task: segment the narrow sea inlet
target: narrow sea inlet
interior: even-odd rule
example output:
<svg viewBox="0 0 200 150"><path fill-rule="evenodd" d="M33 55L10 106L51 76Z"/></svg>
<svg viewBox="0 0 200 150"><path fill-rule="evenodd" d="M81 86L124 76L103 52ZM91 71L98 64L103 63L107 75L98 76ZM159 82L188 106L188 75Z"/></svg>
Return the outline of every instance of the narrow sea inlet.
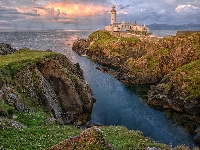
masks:
<svg viewBox="0 0 200 150"><path fill-rule="evenodd" d="M130 129L135 130L139 130L143 132L145 136L151 137L153 140L162 142L170 145L175 146L183 144L193 147L194 144L192 136L187 133L181 126L179 126L166 116L163 112L155 110L144 103L139 95L130 90L127 86L116 79L111 75L98 71L100 70L95 69L98 64L96 64L85 57L81 57L71 50L71 46L74 40L78 38L85 37L85 38L93 31L44 31L40 32L0 32L0 42L10 43L13 47L19 49L19 48L26 47L32 49L43 50L50 49L56 52L62 53L68 57L72 62L76 63L78 62L83 70L85 79L90 85L97 101L94 105L93 111L92 113L91 122L98 123L105 125L123 125Z"/></svg>

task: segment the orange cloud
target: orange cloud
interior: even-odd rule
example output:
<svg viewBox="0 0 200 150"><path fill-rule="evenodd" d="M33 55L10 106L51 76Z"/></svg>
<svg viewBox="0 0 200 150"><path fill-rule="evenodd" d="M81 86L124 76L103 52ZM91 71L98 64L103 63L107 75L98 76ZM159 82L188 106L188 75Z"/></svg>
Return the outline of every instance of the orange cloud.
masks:
<svg viewBox="0 0 200 150"><path fill-rule="evenodd" d="M49 3L44 6L44 8L53 8L55 10L60 10L61 15L63 13L67 15L68 16L88 16L98 14L103 14L106 9L105 7L98 5L100 6L96 6L87 4L82 5L84 4L74 4L58 3Z"/></svg>
<svg viewBox="0 0 200 150"><path fill-rule="evenodd" d="M66 3L59 2L55 3L49 3L42 6L36 7L25 6L16 8L19 11L17 12L25 13L29 13L36 14L39 16L26 17L30 19L41 20L49 22L67 22L65 21L71 22L76 21L77 17L79 18L92 16L104 14L106 12L111 8L100 5L102 4L97 5L99 4L92 5L94 4L84 4Z"/></svg>

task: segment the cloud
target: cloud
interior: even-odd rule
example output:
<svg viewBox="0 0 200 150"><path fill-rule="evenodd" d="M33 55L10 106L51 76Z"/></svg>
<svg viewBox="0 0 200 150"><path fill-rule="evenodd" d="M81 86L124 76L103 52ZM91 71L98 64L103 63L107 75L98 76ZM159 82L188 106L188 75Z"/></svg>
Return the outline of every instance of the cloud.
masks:
<svg viewBox="0 0 200 150"><path fill-rule="evenodd" d="M164 9L161 10L157 12L159 13L156 14L161 15L166 15L167 13L168 12Z"/></svg>
<svg viewBox="0 0 200 150"><path fill-rule="evenodd" d="M192 14L190 13L194 14L193 13L195 14L199 12L199 8L191 5L189 4L187 5L179 5L175 10L177 13L182 14Z"/></svg>
<svg viewBox="0 0 200 150"><path fill-rule="evenodd" d="M164 0L164 2L168 4L172 4L176 3L177 0Z"/></svg>
<svg viewBox="0 0 200 150"><path fill-rule="evenodd" d="M142 24L161 23L175 24L186 23L199 23L200 5L200 0L134 0L70 0L0 0L0 18L1 28L7 24L13 25L14 24L23 28L26 28L32 24L31 29L44 23L46 28L62 28L62 26L66 27L70 24L78 28L85 26L84 28L93 26L95 29L95 26L101 25L102 27L110 23L110 11L112 4L116 4L117 16L117 21L120 22L124 21L131 22L137 21Z"/></svg>

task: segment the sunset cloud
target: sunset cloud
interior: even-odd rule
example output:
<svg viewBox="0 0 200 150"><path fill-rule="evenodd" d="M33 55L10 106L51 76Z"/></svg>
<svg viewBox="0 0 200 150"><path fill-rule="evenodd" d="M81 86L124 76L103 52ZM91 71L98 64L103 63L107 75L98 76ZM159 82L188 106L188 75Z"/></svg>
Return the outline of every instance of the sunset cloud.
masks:
<svg viewBox="0 0 200 150"><path fill-rule="evenodd" d="M140 0L136 1L124 0L0 0L0 30L4 27L9 27L26 29L32 24L32 28L42 25L42 28L75 28L84 27L102 28L110 22L110 11L112 4L116 5L117 15L117 21L120 22L125 21L132 22L137 21L142 24L160 23L179 24L188 23L186 22L195 23L199 23L200 5L200 0Z"/></svg>
<svg viewBox="0 0 200 150"><path fill-rule="evenodd" d="M51 22L51 21L55 22L57 19L57 22L62 22L61 20L67 19L68 22L70 17L72 22L75 21L76 17L77 18L83 17L82 18L86 17L99 16L105 13L110 9L109 7L105 7L101 5L86 4L68 3L60 2L48 3L43 1L37 2L35 3L40 5L38 7L38 5L34 7L30 8L29 6L24 6L16 7L17 11L24 14L25 13L35 14L31 16L33 16L32 19L40 20L38 19L40 19L46 22ZM39 16L34 16L36 13Z"/></svg>

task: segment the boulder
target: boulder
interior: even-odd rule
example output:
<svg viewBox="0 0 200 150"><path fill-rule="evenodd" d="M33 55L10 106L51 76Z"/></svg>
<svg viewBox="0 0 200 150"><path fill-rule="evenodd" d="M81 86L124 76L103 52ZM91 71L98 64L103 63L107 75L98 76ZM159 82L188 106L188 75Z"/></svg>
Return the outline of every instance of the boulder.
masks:
<svg viewBox="0 0 200 150"><path fill-rule="evenodd" d="M10 44L2 43L0 43L0 55L4 55L13 53L17 51L17 50L12 48Z"/></svg>
<svg viewBox="0 0 200 150"><path fill-rule="evenodd" d="M198 127L195 131L194 141L198 143L200 143L200 127Z"/></svg>
<svg viewBox="0 0 200 150"><path fill-rule="evenodd" d="M63 150L80 149L97 149L110 150L114 150L114 149L111 145L106 142L100 129L95 126L90 128L84 131L78 136L72 137L65 140L54 146L49 149L52 150Z"/></svg>

